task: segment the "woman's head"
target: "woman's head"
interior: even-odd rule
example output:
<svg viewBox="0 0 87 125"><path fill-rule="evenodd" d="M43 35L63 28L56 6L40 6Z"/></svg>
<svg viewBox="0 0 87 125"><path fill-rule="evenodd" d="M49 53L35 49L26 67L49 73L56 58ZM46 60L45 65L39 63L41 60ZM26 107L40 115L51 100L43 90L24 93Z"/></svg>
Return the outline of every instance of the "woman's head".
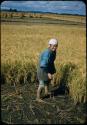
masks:
<svg viewBox="0 0 87 125"><path fill-rule="evenodd" d="M49 40L49 47L52 51L56 51L57 47L58 47L58 43L57 39L53 38Z"/></svg>

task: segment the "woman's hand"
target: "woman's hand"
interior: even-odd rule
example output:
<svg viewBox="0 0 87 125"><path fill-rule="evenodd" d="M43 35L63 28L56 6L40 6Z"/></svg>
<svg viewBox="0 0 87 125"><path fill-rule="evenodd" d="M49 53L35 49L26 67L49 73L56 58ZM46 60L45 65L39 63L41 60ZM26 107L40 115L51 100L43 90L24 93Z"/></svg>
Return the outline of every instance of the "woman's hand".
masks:
<svg viewBox="0 0 87 125"><path fill-rule="evenodd" d="M52 77L52 76L49 72L48 74L48 77L51 81Z"/></svg>

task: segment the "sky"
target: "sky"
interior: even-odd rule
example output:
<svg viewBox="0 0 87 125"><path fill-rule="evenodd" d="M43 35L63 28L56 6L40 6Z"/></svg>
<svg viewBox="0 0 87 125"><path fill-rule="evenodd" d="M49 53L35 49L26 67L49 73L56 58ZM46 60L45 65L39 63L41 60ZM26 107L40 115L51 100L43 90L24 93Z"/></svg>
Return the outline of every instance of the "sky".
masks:
<svg viewBox="0 0 87 125"><path fill-rule="evenodd" d="M57 13L61 14L62 13L73 14L86 15L86 6L84 2L80 1L5 1L1 3L1 10L4 9L11 9L9 8L13 9L17 9L19 11L37 11L46 12Z"/></svg>

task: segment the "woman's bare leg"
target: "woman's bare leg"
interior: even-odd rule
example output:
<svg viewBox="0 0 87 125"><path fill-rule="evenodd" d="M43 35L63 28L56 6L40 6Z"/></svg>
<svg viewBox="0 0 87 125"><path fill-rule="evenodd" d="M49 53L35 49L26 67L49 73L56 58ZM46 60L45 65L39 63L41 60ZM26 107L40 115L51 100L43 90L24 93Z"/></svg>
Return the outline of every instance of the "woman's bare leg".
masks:
<svg viewBox="0 0 87 125"><path fill-rule="evenodd" d="M49 86L47 85L45 85L45 95L48 95L49 94L50 96L51 92L49 92Z"/></svg>
<svg viewBox="0 0 87 125"><path fill-rule="evenodd" d="M37 92L37 96L36 100L40 102L44 102L43 101L41 98L41 94L43 87L41 86L39 86Z"/></svg>
<svg viewBox="0 0 87 125"><path fill-rule="evenodd" d="M48 87L49 86L45 85L45 95L49 94L48 93Z"/></svg>
<svg viewBox="0 0 87 125"><path fill-rule="evenodd" d="M37 92L37 99L40 99L40 95L42 90L42 87L39 86Z"/></svg>

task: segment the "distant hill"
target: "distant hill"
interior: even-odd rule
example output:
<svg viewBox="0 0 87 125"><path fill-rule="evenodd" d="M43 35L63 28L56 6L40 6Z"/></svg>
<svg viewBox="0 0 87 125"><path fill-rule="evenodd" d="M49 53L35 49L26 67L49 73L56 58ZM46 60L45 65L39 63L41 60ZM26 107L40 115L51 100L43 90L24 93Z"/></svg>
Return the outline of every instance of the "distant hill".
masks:
<svg viewBox="0 0 87 125"><path fill-rule="evenodd" d="M67 15L80 16L84 16L86 15L74 14L64 13L60 13L48 12L36 11L19 11L16 9L3 9L0 11L11 12L20 12L29 13L42 14L52 14L63 15Z"/></svg>

